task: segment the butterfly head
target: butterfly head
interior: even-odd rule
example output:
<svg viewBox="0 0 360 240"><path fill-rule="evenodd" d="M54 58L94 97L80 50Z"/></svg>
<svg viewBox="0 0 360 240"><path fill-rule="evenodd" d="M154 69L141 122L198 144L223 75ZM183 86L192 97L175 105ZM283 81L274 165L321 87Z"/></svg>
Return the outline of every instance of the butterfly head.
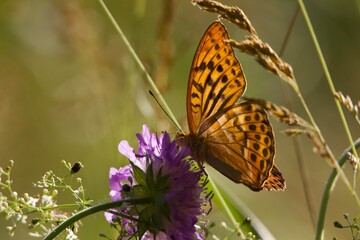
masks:
<svg viewBox="0 0 360 240"><path fill-rule="evenodd" d="M199 141L199 139L195 134L189 133L180 133L178 132L176 136L176 140L179 146L187 146L191 151L191 155L198 161L202 163L204 162L205 146L202 141Z"/></svg>

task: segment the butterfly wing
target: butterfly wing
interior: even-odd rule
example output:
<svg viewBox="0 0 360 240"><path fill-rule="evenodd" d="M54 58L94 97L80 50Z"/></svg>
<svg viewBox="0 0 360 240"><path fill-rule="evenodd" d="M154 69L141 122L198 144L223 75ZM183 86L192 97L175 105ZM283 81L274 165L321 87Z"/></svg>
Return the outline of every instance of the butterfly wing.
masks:
<svg viewBox="0 0 360 240"><path fill-rule="evenodd" d="M265 182L263 187L267 189L268 190L284 190L285 188L285 181L281 173L276 166L277 165L274 165L267 180Z"/></svg>
<svg viewBox="0 0 360 240"><path fill-rule="evenodd" d="M273 175L270 173L274 165L275 146L273 132L266 113L260 106L246 102L242 102L234 105L220 112L204 122L201 127L199 138L206 139L205 144L205 158L208 163L236 183L242 183L255 191L263 189L265 183L269 176L279 181L274 184L270 180L266 187L268 189L282 189L284 186L284 181L279 170Z"/></svg>
<svg viewBox="0 0 360 240"><path fill-rule="evenodd" d="M231 46L227 45L224 41L229 39L226 29L219 21L215 21L206 31L200 42L193 61L190 73L187 92L187 115L190 134L183 134L182 142L188 145L199 162L207 162L223 174L235 182L244 184L253 190L258 191L264 189L284 189L284 180L274 164L274 157L275 153L273 132L266 113L260 106L246 102L238 104L235 103L242 95L246 88L246 82L244 74Z"/></svg>
<svg viewBox="0 0 360 240"><path fill-rule="evenodd" d="M244 75L241 66L234 53L233 48L223 41L229 39L228 34L223 24L218 21L213 22L203 36L200 42L193 61L190 73L187 92L187 115L190 133L196 134L201 124L208 118L214 115L220 110L233 105L245 91L246 83Z"/></svg>

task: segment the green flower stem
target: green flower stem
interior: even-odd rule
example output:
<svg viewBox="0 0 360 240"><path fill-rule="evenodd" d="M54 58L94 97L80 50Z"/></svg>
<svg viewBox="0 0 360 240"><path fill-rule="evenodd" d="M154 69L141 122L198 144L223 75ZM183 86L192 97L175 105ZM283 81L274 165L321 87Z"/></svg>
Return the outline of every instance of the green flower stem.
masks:
<svg viewBox="0 0 360 240"><path fill-rule="evenodd" d="M86 203L80 204L77 203L73 204L63 204L55 206L43 207L34 207L30 205L26 205L26 208L32 209L25 213L28 214L26 215L42 211L48 211L60 209L74 208L78 208L82 206L86 206L87 205Z"/></svg>
<svg viewBox="0 0 360 240"><path fill-rule="evenodd" d="M326 213L330 196L335 186L338 176L338 171L334 168L327 181L327 183L324 189L318 219L316 236L315 240L323 240L324 238L324 228ZM340 157L338 161L339 166L343 166L345 162L346 164L347 158L347 153L351 151L352 151L352 146L349 146L343 153ZM355 149L359 148L360 144L360 139L357 139L354 143Z"/></svg>
<svg viewBox="0 0 360 240"><path fill-rule="evenodd" d="M94 206L91 207L78 212L72 216L70 217L59 225L43 239L46 240L51 240L58 236L64 230L72 225L77 221L90 215L101 211L105 211L112 208L117 208L121 207L123 203L130 203L133 205L148 203L151 199L149 198L143 198L139 199L130 199L115 201L105 203Z"/></svg>
<svg viewBox="0 0 360 240"><path fill-rule="evenodd" d="M215 181L210 181L211 185L207 185L210 190L214 193L213 202L224 212L228 215L232 222L233 226L229 226L225 227L229 230L232 230L232 233L223 239L233 239L231 235L240 237L238 239L248 239L251 234L257 236L250 239L275 239L268 230L261 222L240 200L235 198L228 193L228 191L225 191L216 184ZM250 218L250 222L248 222L248 218Z"/></svg>
<svg viewBox="0 0 360 240"><path fill-rule="evenodd" d="M321 64L323 68L324 72L326 78L332 94L334 95L336 91L335 87L332 80L330 73L325 60L320 46L313 28L305 6L303 2L303 0L298 0L299 5L303 14L304 18L309 30L311 36L315 46ZM350 143L353 153L357 159L358 158L359 158L354 146L353 139L343 112L340 102L334 96L335 103L344 126L346 134Z"/></svg>
<svg viewBox="0 0 360 240"><path fill-rule="evenodd" d="M154 82L139 58L121 29L109 10L103 1L104 0L99 0L100 3L108 17L112 23L128 49L131 55L140 69L146 80L151 87L155 95L159 100L159 101L164 108L167 113L169 114L170 118L174 121L176 125L180 128L180 124L177 121L174 115L170 109L166 102L160 93Z"/></svg>
<svg viewBox="0 0 360 240"><path fill-rule="evenodd" d="M298 0L299 5L304 17L306 23L313 41L320 60L320 62L323 68L325 76L328 82L328 84L333 95L336 92L329 70L328 70L326 62L324 58L319 44L314 30L309 17L305 6L302 0ZM337 108L341 119L353 153L356 158L359 158L355 148L352 137L339 101L335 99L335 103ZM333 157L331 159L334 166L339 173L341 178L351 193L355 200L359 207L360 205L360 201L358 196L354 189L355 185L352 186L340 167ZM321 133L316 124L314 126L317 130L318 133L321 140L325 143L324 139Z"/></svg>
<svg viewBox="0 0 360 240"><path fill-rule="evenodd" d="M210 184L209 188L210 190L211 188L215 195L215 199L218 199L220 207L221 205L223 209L226 213L235 227L238 229L242 239L245 239L245 235L241 230L239 227L239 219L236 218L230 209L228 204L227 203L218 187L215 182L208 174L209 184ZM245 217L244 218L245 220Z"/></svg>

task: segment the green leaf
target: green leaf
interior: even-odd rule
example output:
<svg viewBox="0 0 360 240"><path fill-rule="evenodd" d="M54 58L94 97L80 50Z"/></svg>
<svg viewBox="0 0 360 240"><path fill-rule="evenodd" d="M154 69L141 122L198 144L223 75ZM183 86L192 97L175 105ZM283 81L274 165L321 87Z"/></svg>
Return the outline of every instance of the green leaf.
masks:
<svg viewBox="0 0 360 240"><path fill-rule="evenodd" d="M140 185L146 186L146 175L140 168L130 161L131 167L132 165L133 173L134 177L137 183Z"/></svg>
<svg viewBox="0 0 360 240"><path fill-rule="evenodd" d="M156 184L154 180L153 172L153 168L151 162L148 166L146 173L146 184L148 188L149 189L153 190L155 188Z"/></svg>
<svg viewBox="0 0 360 240"><path fill-rule="evenodd" d="M146 186L142 185L136 185L131 188L131 194L133 198L139 198L150 197L150 194Z"/></svg>
<svg viewBox="0 0 360 240"><path fill-rule="evenodd" d="M217 184L216 185L214 180L211 180L208 185L209 190L213 191L215 194L212 200L222 211L228 214L235 227L240 228L242 232L255 234L259 239L275 239L269 231L261 221L242 203L240 199L235 199L228 194L222 187ZM248 220L249 216L252 224L243 224L249 222Z"/></svg>

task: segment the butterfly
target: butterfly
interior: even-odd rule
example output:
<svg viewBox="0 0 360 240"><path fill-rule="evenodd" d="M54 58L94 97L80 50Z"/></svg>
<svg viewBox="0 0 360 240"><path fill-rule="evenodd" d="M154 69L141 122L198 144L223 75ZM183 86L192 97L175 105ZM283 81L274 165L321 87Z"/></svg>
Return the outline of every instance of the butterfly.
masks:
<svg viewBox="0 0 360 240"><path fill-rule="evenodd" d="M202 38L195 54L190 72L187 91L187 118L190 133L179 133L178 138L179 143L187 145L191 150L194 158L201 164L206 162L230 179L236 183L242 183L254 191L259 191L263 189L283 190L285 186L285 181L281 173L274 164L275 146L274 134L266 112L258 105L246 102L237 102L246 89L246 80L241 66L231 46L224 42L229 36L225 27L220 21L215 21L208 28Z"/></svg>

